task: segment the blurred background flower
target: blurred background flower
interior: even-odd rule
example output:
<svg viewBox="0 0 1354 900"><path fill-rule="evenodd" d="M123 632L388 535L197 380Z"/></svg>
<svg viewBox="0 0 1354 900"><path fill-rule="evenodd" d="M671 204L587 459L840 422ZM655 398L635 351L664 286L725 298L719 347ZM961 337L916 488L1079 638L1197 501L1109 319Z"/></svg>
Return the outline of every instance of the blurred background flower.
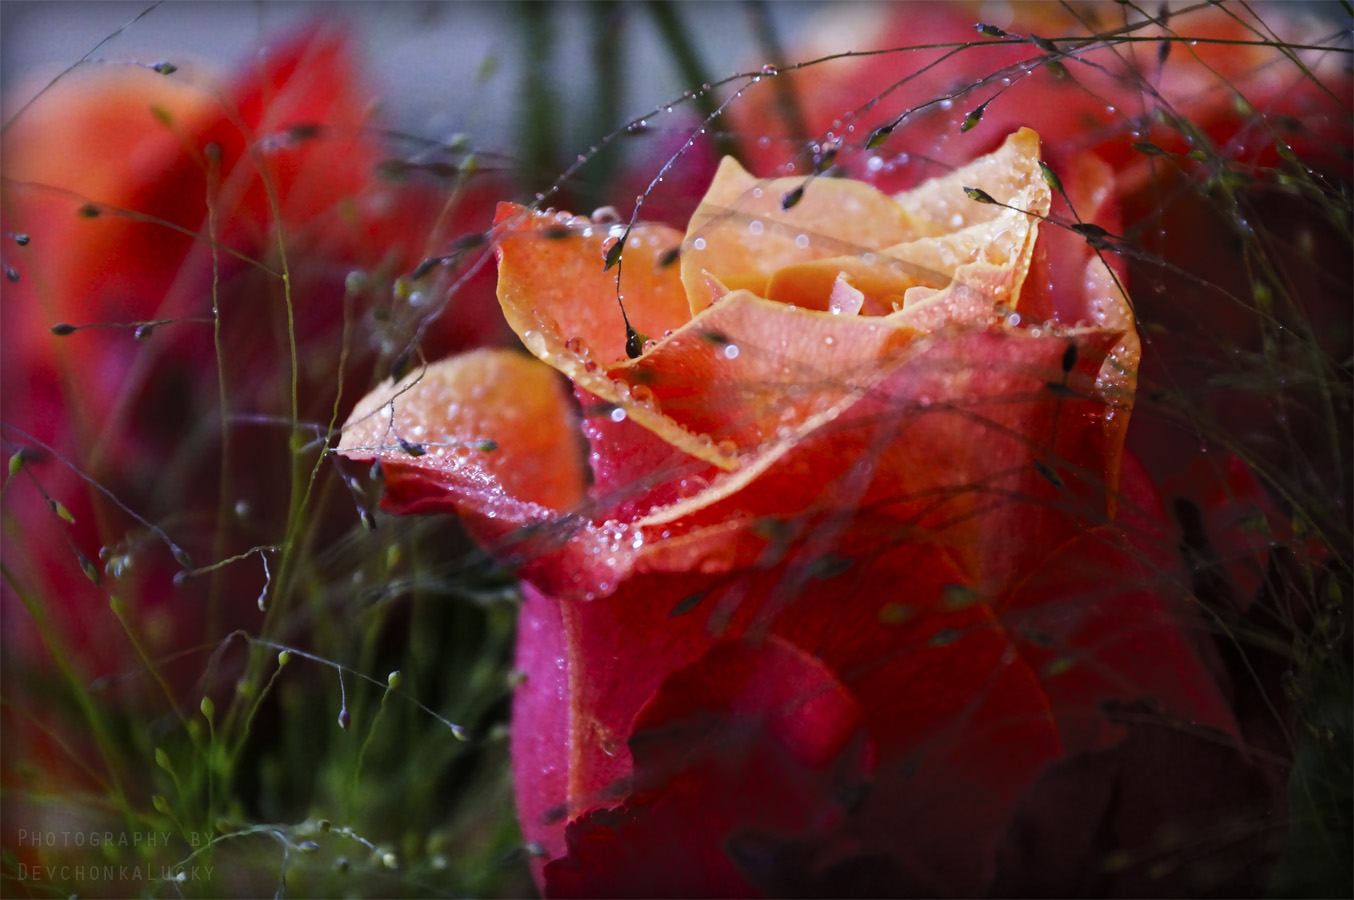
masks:
<svg viewBox="0 0 1354 900"><path fill-rule="evenodd" d="M1145 346L1131 445L1164 495L1171 531L1157 548L1187 572L1198 632L1255 758L1288 775L1287 809L1239 811L1239 829L1269 828L1279 862L1252 886L1278 894L1341 893L1350 884L1350 146L1349 12L1338 6L1125 6L709 4L93 4L0 4L3 80L3 447L12 464L3 496L3 824L5 893L114 895L307 893L520 895L532 891L525 844L513 816L505 740L518 595L511 574L478 552L450 518L394 519L375 511L379 481L326 455L332 430L372 384L458 349L512 343L493 304L492 243L481 239L499 199L588 211L604 205L681 227L725 152L735 152L759 175L848 172L890 186L910 185L989 149L1015 125L1036 126L1067 186L1043 232L1052 252L1096 250L1130 283ZM1100 164L1132 187L1113 195L1078 196L1072 188ZM1217 836L1180 833L1166 843L1184 849Z"/></svg>

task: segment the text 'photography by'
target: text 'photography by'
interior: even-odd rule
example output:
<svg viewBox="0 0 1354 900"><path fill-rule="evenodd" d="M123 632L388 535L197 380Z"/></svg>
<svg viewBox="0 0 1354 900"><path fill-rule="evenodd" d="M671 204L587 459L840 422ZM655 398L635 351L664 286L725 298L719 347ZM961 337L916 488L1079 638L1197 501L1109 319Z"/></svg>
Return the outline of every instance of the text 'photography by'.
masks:
<svg viewBox="0 0 1354 900"><path fill-rule="evenodd" d="M1354 15L1345 3L590 2L570 3L7 3L0 7L0 257L0 444L8 464L0 494L0 894L19 897L485 896L490 897L1325 897L1354 891L1351 707L1354 465Z"/></svg>

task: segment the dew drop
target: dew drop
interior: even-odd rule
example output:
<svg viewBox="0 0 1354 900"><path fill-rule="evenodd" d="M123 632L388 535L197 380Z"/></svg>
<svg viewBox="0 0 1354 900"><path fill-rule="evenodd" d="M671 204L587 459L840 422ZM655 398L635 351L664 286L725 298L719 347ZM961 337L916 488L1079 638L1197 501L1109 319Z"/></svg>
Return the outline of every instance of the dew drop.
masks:
<svg viewBox="0 0 1354 900"><path fill-rule="evenodd" d="M544 357L547 353L547 343L542 333L529 329L523 332L521 336L526 347L539 357Z"/></svg>
<svg viewBox="0 0 1354 900"><path fill-rule="evenodd" d="M735 344L730 343L725 346L723 350L723 354L728 360L736 359L740 353L739 347Z"/></svg>
<svg viewBox="0 0 1354 900"><path fill-rule="evenodd" d="M619 423L625 421L627 414L623 408L619 407L614 407L609 414L610 420L614 423Z"/></svg>

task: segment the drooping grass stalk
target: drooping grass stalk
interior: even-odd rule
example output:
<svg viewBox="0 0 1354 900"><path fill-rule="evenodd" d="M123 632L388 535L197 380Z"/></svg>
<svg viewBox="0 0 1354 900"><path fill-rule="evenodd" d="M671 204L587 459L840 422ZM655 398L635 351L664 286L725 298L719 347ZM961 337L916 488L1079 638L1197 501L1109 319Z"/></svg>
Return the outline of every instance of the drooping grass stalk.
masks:
<svg viewBox="0 0 1354 900"><path fill-rule="evenodd" d="M172 689L163 676L157 663L147 651L136 630L127 619L125 606L120 598L115 595L109 595L109 605L142 664L164 696L180 725L187 729L187 722Z"/></svg>
<svg viewBox="0 0 1354 900"><path fill-rule="evenodd" d="M361 773L369 749L378 732L391 691L400 685L399 671L395 671L389 676L386 689L382 693L377 712L372 718L365 737L359 749L352 773L351 787L348 793L349 808L347 814L349 818L354 818L354 811L351 807L358 797Z"/></svg>
<svg viewBox="0 0 1354 900"><path fill-rule="evenodd" d="M205 152L206 164L206 203L208 219L207 224L211 255L211 301L214 351L216 356L218 413L220 436L220 464L218 476L218 502L215 532L212 551L213 559L220 559L225 555L231 482L229 461L232 442L232 430L230 420L230 402L220 308L220 253L217 239L218 227L217 199L219 195L220 173L220 153L209 150ZM221 612L222 579L213 577L208 602L207 635L214 635L218 632Z"/></svg>

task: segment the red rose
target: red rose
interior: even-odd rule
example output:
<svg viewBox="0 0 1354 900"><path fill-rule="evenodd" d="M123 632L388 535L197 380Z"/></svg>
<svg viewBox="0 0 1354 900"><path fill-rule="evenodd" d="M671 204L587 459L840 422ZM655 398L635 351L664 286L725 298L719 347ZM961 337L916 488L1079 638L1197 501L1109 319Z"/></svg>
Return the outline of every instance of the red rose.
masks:
<svg viewBox="0 0 1354 900"><path fill-rule="evenodd" d="M147 826L160 749L176 750L159 723L187 720L194 740L202 694L219 703L218 729L227 721L245 642L226 638L234 629L303 644L296 592L282 593L283 546L324 546L350 524L354 505L328 465L311 477L325 435L370 385L416 343L434 355L492 340L507 329L475 307L492 301L492 268L470 275L501 188L465 176L431 178L428 155L387 140L342 34L314 28L265 49L226 79L178 59L174 70L105 63L75 68L8 122L3 137L2 227L10 234L3 258L17 280L5 283L3 306L4 455L22 454L23 467L6 485L0 611L3 615L5 845L66 883L115 884L75 846L35 846L21 837L49 826L95 834ZM300 583L313 582L321 561L298 552ZM313 491L304 510L295 508L297 482ZM108 325L64 333L61 323ZM419 265L428 256L447 257L448 265ZM95 704L100 717L82 715L84 701ZM286 611L269 620L261 606Z"/></svg>
<svg viewBox="0 0 1354 900"><path fill-rule="evenodd" d="M332 417L336 391L356 400L380 357L389 365L421 327L428 352L442 353L493 338L492 319L475 313L473 297L489 300L488 272L462 289L440 321L428 315L454 279L440 267L392 299L389 285L429 255L440 255L461 234L490 226L492 213L480 186L451 194L426 182L390 183L377 176L390 151L374 127L371 97L357 76L343 35L315 29L272 47L224 82L180 59L177 67L84 66L57 81L14 117L4 134L4 229L25 237L4 254L18 281L7 284L3 311L6 455L22 449L29 464L5 496L7 519L22 523L22 534L6 543L5 562L18 577L4 586L5 646L12 658L32 658L38 640L14 590L27 593L47 609L63 647L87 676L118 673L141 663L107 606L110 592L123 599L132 629L153 655L207 646L233 628L261 621L255 602L264 584L262 566L253 558L175 587L175 574L281 540L287 516L293 412L312 438ZM200 675L203 656L180 659L185 687ZM70 510L74 525L57 518L45 497ZM293 409L292 348L298 361ZM229 458L223 459L223 429L228 432Z"/></svg>
<svg viewBox="0 0 1354 900"><path fill-rule="evenodd" d="M510 353L486 351L437 363L368 395L345 425L342 453L382 462L389 510L457 510L473 536L519 567L526 584L517 660L526 677L514 708L513 763L524 832L542 851L535 870L547 895L593 895L1018 891L1044 881L1074 892L1105 848L1068 844L1101 826L1133 860L1149 839L1133 818L1185 814L1187 790L1141 807L1105 799L1140 782L1172 741L1222 747L1228 765L1245 770L1232 717L1180 624L1184 613L1154 491L1121 449L1134 391L1138 335L1114 277L1084 243L1058 243L1050 270L1077 273L1030 293L1027 278L1051 198L1033 132L1021 130L990 155L893 198L857 181L755 178L726 160L684 235L660 226L620 226L506 206L499 211L499 301L529 350L574 381L575 407L550 369ZM1040 805L1056 790L1087 791L1086 821L1060 822ZM1074 196L1103 194L1108 169L1088 164L1063 175ZM1026 292L1042 299L1045 318L1023 315ZM1136 862L1119 883L1138 887Z"/></svg>

